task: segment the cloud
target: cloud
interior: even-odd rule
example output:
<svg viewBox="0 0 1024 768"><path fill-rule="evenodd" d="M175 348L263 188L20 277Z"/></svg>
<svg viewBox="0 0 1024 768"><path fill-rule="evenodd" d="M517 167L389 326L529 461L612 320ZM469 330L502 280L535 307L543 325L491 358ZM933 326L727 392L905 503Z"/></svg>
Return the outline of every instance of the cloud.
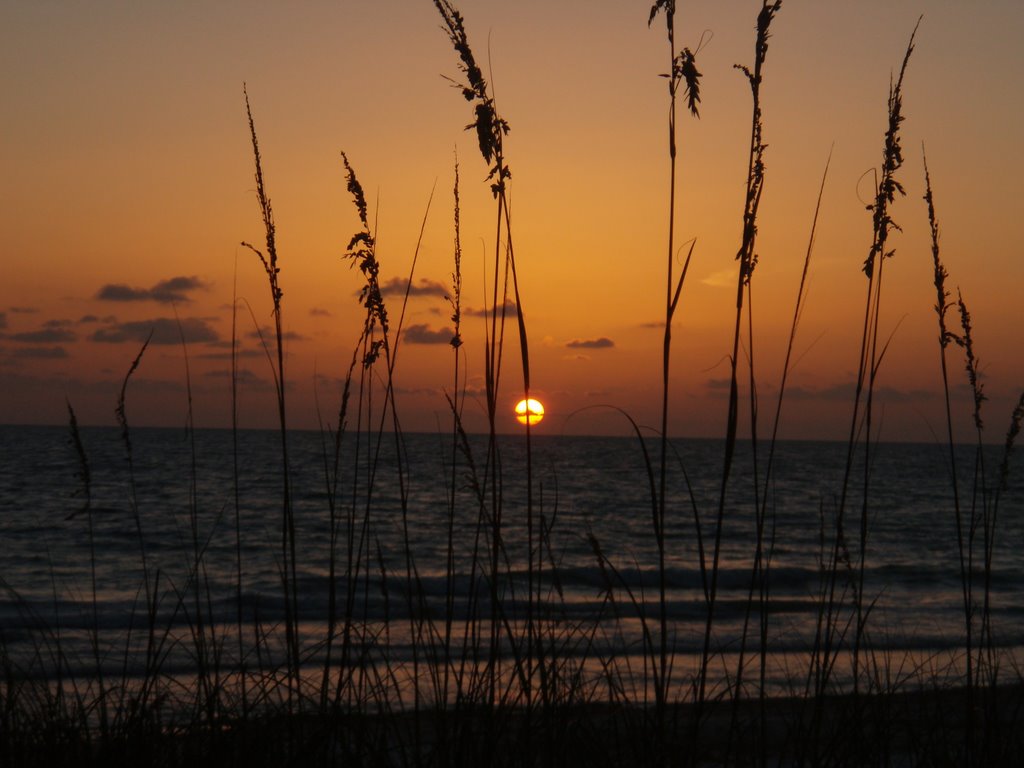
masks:
<svg viewBox="0 0 1024 768"><path fill-rule="evenodd" d="M380 286L381 294L385 296L404 296L408 287L409 296L436 296L444 298L448 295L448 290L443 284L422 277L418 282L409 287L409 281L403 278L396 277Z"/></svg>
<svg viewBox="0 0 1024 768"><path fill-rule="evenodd" d="M311 308L309 314L314 317L328 317L328 318L333 316L331 312L323 308L315 307Z"/></svg>
<svg viewBox="0 0 1024 768"><path fill-rule="evenodd" d="M146 301L155 301L159 303L182 303L190 301L189 292L208 287L196 276L177 276L159 282L147 289L141 288L136 288L123 284L107 284L101 287L96 298L107 301L123 302Z"/></svg>
<svg viewBox="0 0 1024 768"><path fill-rule="evenodd" d="M921 389L905 390L901 390L891 387L884 386L875 388L875 397L880 400L888 402L914 402L935 397L937 393L933 391Z"/></svg>
<svg viewBox="0 0 1024 768"><path fill-rule="evenodd" d="M464 308L460 311L463 317L490 317L490 310L469 308ZM514 317L517 311L515 303L509 299L505 304L506 315ZM500 306L498 315L500 316Z"/></svg>
<svg viewBox="0 0 1024 768"><path fill-rule="evenodd" d="M116 323L117 321L116 317L112 315L102 317L92 314L88 314L81 317L78 321L79 324L83 324L103 322L109 324Z"/></svg>
<svg viewBox="0 0 1024 768"><path fill-rule="evenodd" d="M266 358L266 352L259 349L238 349L235 355L236 359ZM232 356L230 351L212 352L199 354L196 357L200 359L217 360L230 360Z"/></svg>
<svg viewBox="0 0 1024 768"><path fill-rule="evenodd" d="M139 301L146 300L150 298L148 289L136 289L123 284L108 284L101 287L97 294L96 298L100 300L111 301Z"/></svg>
<svg viewBox="0 0 1024 768"><path fill-rule="evenodd" d="M9 308L12 313L29 314L33 314L39 312L38 308L32 307L17 306L13 306Z"/></svg>
<svg viewBox="0 0 1024 768"><path fill-rule="evenodd" d="M818 389L809 389L801 387L788 387L785 394L787 399L803 401L816 400L835 402L852 402L856 389L852 381ZM914 402L933 398L937 396L936 392L930 390L920 389L903 390L885 386L876 386L874 392L875 400L881 402Z"/></svg>
<svg viewBox="0 0 1024 768"><path fill-rule="evenodd" d="M68 357L67 351L61 347L27 347L13 350L10 357L21 359L64 359Z"/></svg>
<svg viewBox="0 0 1024 768"><path fill-rule="evenodd" d="M6 313L0 311L0 330L5 329L7 325Z"/></svg>
<svg viewBox="0 0 1024 768"><path fill-rule="evenodd" d="M851 402L856 390L854 383L843 383L819 389L810 389L798 386L791 386L787 388L785 395L787 399L798 400L823 400L836 402L847 401Z"/></svg>
<svg viewBox="0 0 1024 768"><path fill-rule="evenodd" d="M417 344L449 344L455 334L449 329L443 329L435 330L431 329L425 324L410 325L404 332L404 338L408 343Z"/></svg>
<svg viewBox="0 0 1024 768"><path fill-rule="evenodd" d="M257 390L266 391L273 389L272 382L246 369L239 369L235 374L235 380L238 385ZM206 372L202 375L205 379L216 382L221 381L231 381L232 373L230 370L216 370Z"/></svg>
<svg viewBox="0 0 1024 768"><path fill-rule="evenodd" d="M157 283L152 290L156 295L165 292L183 292L207 288L206 284L195 276L177 276Z"/></svg>
<svg viewBox="0 0 1024 768"><path fill-rule="evenodd" d="M42 344L51 344L69 342L76 340L76 333L61 327L49 327L41 330L11 334L6 337L10 340L23 343Z"/></svg>
<svg viewBox="0 0 1024 768"><path fill-rule="evenodd" d="M261 339L269 344L272 340L276 339L276 331L267 325L257 330L249 331L246 335L249 339L259 340ZM293 331L283 331L282 336L283 340L290 341L304 341L309 340L305 336Z"/></svg>
<svg viewBox="0 0 1024 768"><path fill-rule="evenodd" d="M434 388L419 387L417 388L395 387L394 391L396 395L400 395L408 397L417 396L428 396L435 397L441 393L441 390Z"/></svg>
<svg viewBox="0 0 1024 768"><path fill-rule="evenodd" d="M314 372L313 377L314 381L319 385L331 387L341 387L345 384L345 379L336 375L331 375L321 372Z"/></svg>
<svg viewBox="0 0 1024 768"><path fill-rule="evenodd" d="M600 338L587 340L575 339L568 342L565 346L571 349L603 349L612 348L615 346L613 341L606 337L598 337Z"/></svg>
<svg viewBox="0 0 1024 768"><path fill-rule="evenodd" d="M737 279L737 269L725 270L715 272L700 280L702 284L713 287L735 287Z"/></svg>
<svg viewBox="0 0 1024 768"><path fill-rule="evenodd" d="M182 343L183 336L185 343L199 343L216 341L220 338L217 333L206 321L196 318L186 318L179 320L167 318L158 318L151 320L120 323L95 331L90 338L94 341L104 343L145 342L148 337L153 345L170 345Z"/></svg>

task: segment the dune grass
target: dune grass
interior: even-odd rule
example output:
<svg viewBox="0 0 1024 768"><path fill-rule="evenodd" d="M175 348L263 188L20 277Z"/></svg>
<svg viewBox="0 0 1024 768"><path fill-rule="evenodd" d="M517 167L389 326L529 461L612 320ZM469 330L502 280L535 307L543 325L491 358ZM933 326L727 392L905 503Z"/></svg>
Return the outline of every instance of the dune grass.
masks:
<svg viewBox="0 0 1024 768"><path fill-rule="evenodd" d="M767 180L762 94L770 28L783 3L764 1L757 16L753 64L737 66L752 88L752 121L737 277L723 460L715 505L703 510L689 488L690 509L670 507L669 473L689 478L668 434L672 333L695 243L677 247L677 98L696 119L702 95L695 50L676 46L675 0L655 1L648 22L664 17L669 51L669 182L660 429L652 452L642 429L625 413L645 466L635 493L649 497L658 573L656 595L633 587L593 532L587 537L601 575L598 616L574 617L559 586L561 558L551 536L559 505L537 487L529 423L525 441L524 536L511 536L497 419L507 318L513 312L521 358L516 391L530 397L530 356L508 201L511 174L503 140L509 132L471 47L461 13L447 0L433 0L464 80L456 83L467 102L495 207L484 351L488 433L480 443L463 428L462 260L459 163L454 168L450 423L443 440L446 515L441 564L420 562L410 535L409 468L394 381L406 303L390 314L379 284L375 225L352 161L342 152L340 171L360 221L344 255L365 281L358 297L365 312L339 399L335 423L321 426L328 615L311 633L300 611L302 578L286 407L285 337L282 322L287 261L277 251L276 230L248 92L245 99L265 245L248 245L266 273L276 331L264 344L274 379L280 449L280 540L276 565L284 616L281 626L264 620L246 601L237 418L233 417L234 624L216 623L207 533L199 527L195 447L189 473L191 557L183 584L149 566L145 525L135 486L126 388L147 347L131 363L117 404L142 575L127 634L111 644L99 630L96 552L91 550L90 673L71 671L61 625L35 621L31 662L16 661L0 637L0 764L17 765L699 765L1009 764L1024 746L1017 734L1024 698L1019 674L1004 668L992 633L991 574L1010 460L1024 415L1024 395L1011 416L998 472L984 466L981 382L967 305L949 300L931 177L925 169L950 467L950 528L956 539L964 627L963 672L928 668L908 654L896 659L872 645L873 596L864 582L871 535L871 469L876 431L874 396L888 343L880 324L884 264L894 256L892 207L901 194L903 77L912 58L913 34L890 92L882 162L874 195L863 326L843 481L833 510L822 507L816 635L804 667L792 671L792 696L770 695L768 686L774 533L771 486L784 399L821 206L819 193L796 297L786 356L766 446L761 446L754 350L753 292L759 207ZM735 484L744 358L753 484L746 491L755 514L742 632L728 655L715 641L723 539ZM693 517L705 628L695 671L681 670L667 604L668 515ZM977 438L973 489L961 488L952 413L950 359L954 347L963 349ZM93 543L89 458L69 403L71 439L79 464L85 534ZM640 654L620 656L601 642L637 617ZM377 530L396 519L405 543L397 569L385 557ZM426 565L443 573L444 603L431 604L422 574ZM379 478L387 470L396 480L396 507L381 502ZM172 652L185 649L195 668L185 677L169 667ZM377 590L383 595L383 616L370 608ZM955 306L961 327L952 331L946 320ZM142 642L141 674L133 668Z"/></svg>

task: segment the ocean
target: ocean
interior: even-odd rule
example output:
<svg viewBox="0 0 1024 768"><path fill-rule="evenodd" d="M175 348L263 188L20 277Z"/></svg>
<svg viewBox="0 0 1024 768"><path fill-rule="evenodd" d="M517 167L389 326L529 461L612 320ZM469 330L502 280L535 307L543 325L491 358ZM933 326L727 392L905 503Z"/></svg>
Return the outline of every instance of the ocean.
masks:
<svg viewBox="0 0 1024 768"><path fill-rule="evenodd" d="M406 683L438 663L438 649L482 665L494 620L501 659L560 658L597 697L612 684L647 695L650 663L660 654L661 578L651 490L658 487L659 440L647 440L653 475L637 438L533 435L530 472L524 435L498 436L499 472L489 473L484 435L453 444L452 434L344 435L337 453L333 434L288 433L289 500L294 531L294 557L286 522L281 436L275 431L132 429L128 445L118 428L81 428L88 478L67 427L0 426L0 653L9 677L43 680L120 674L125 680L153 673L186 680L210 653L221 670L283 665L288 622L295 624L299 663L310 672L346 663L336 650L347 625L365 663L401 670ZM855 642L893 668L954 677L963 671L966 642L965 599L970 603L974 646L985 621L991 629L990 650L1008 665L1020 657L1024 639L1024 465L1015 455L1001 489L1002 446L972 447L956 448L962 524L958 538L948 445L882 443L872 446L866 473L862 445L857 451L844 494L845 443L783 441L776 445L767 485L768 444L758 446L756 477L751 442L738 445L717 534L724 444L721 440L672 440L666 484L664 573L666 634L674 687L686 691L707 648L713 685L728 685L740 660L754 665L764 637L765 685L773 693L802 691L828 626L838 655L830 683L839 691L850 687L849 654ZM970 556L971 594L966 598L958 539ZM764 511L760 578L755 572L759 503ZM863 632L857 641L855 596L861 593ZM986 568L985 537L992 543Z"/></svg>

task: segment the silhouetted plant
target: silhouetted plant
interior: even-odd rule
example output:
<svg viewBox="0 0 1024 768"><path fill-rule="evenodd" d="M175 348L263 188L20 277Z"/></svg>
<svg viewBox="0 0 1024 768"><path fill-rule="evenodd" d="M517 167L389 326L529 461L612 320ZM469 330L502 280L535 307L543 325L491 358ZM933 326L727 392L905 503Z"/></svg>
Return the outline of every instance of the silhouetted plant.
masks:
<svg viewBox="0 0 1024 768"><path fill-rule="evenodd" d="M376 361L382 348L388 344L388 334L389 328L387 312L379 285L379 265L376 258L374 238L370 231L367 216L367 207L363 190L350 164L346 153L341 153L346 172L347 187L353 198L363 229L353 235L349 242L344 258L352 260L365 278L366 283L360 290L360 298L367 312L367 316L363 333L370 338L369 348L363 359L363 365L367 368ZM383 338L378 339L374 338L374 332L379 324Z"/></svg>
<svg viewBox="0 0 1024 768"><path fill-rule="evenodd" d="M491 615L488 685L488 700L494 702L499 678L501 616L499 612L499 566L503 548L502 507L496 438L498 396L509 278L514 296L523 383L523 398L528 400L531 395L528 339L518 278L507 194L507 183L512 175L506 161L503 142L510 125L498 112L494 100L470 47L462 15L448 0L433 0L445 25L449 39L460 58L459 66L466 79L466 83L456 85L466 100L474 104L474 121L466 127L475 130L481 155L490 166L487 178L497 205L493 268L494 279L487 337L485 341L485 379L489 432L486 470L490 495L490 511L480 510L481 518L488 516L491 530L490 559ZM525 670L515 663L515 674L522 679L527 711L532 710L535 639L534 614L534 521L532 441L532 424L526 423L527 547L527 598ZM508 636L514 655L519 658L515 637ZM505 286L499 301L499 284Z"/></svg>
<svg viewBox="0 0 1024 768"><path fill-rule="evenodd" d="M750 85L753 105L741 244L736 257L738 264L735 323L730 361L730 380L724 458L715 525L705 627L697 690L698 704L702 705L706 696L708 666L711 655L712 630L714 625L723 527L726 508L726 495L732 470L738 432L738 365L745 293L749 298L751 291L751 277L757 262L755 246L757 230L757 217L764 184L764 158L763 127L760 92L767 51L770 25L781 6L781 0L770 3L765 0L758 15L753 70L739 64ZM752 453L754 458L755 509L759 509L759 478L757 472L757 413L752 326L752 309L747 301L748 342Z"/></svg>
<svg viewBox="0 0 1024 768"><path fill-rule="evenodd" d="M844 520L857 436L863 428L864 469L856 570L853 584L856 618L853 653L853 684L855 694L860 690L860 653L864 638L868 614L864 593L864 578L867 548L869 510L871 453L875 383L887 342L879 344L879 323L882 293L882 269L885 261L893 256L894 250L887 248L891 231L900 229L892 218L889 206L905 191L895 175L903 163L900 134L900 127L904 119L902 112L902 87L918 28L915 24L896 82L890 85L888 101L888 122L885 134L881 172L873 204L867 207L872 213L872 242L863 268L868 280L857 380L855 390L846 465L837 515L841 525ZM860 409L863 400L864 406L863 425Z"/></svg>
<svg viewBox="0 0 1024 768"><path fill-rule="evenodd" d="M662 355L662 392L660 438L659 480L652 523L658 552L659 596L659 639L657 656L652 656L652 673L655 696L659 749L664 749L665 716L670 682L669 633L666 597L665 534L667 475L669 456L668 437L669 377L671 354L671 327L696 242L691 244L678 279L674 276L676 253L675 241L677 178L677 98L682 85L689 109L694 117L699 117L697 105L700 101L699 82L701 75L696 66L695 55L688 47L677 53L675 43L675 0L660 0L652 5L648 20L649 27L659 12L664 12L670 53L670 72L663 75L668 80L670 105L668 122L669 160L670 167L665 314Z"/></svg>
<svg viewBox="0 0 1024 768"><path fill-rule="evenodd" d="M284 355L284 336L281 305L283 292L280 286L275 224L270 200L266 192L260 151L253 117L247 93L243 85L255 167L256 193L264 228L266 253L243 240L242 245L256 254L266 273L272 301L276 347L276 368L272 367L275 384L282 462L282 508L281 569L284 598L289 684L299 687L300 652L298 633L298 598L295 526L291 487L286 409Z"/></svg>
<svg viewBox="0 0 1024 768"><path fill-rule="evenodd" d="M948 273L940 258L939 229L929 171L926 156L924 162L926 189L925 198L928 214L933 262L933 280L936 290L936 303L935 308L939 329L940 361L944 398L957 545L965 628L965 679L967 694L965 705L967 722L971 723L974 716L974 646L973 569L970 565L970 559L964 529L956 455L956 444L954 436L946 352L951 343L963 344L962 338L948 329L945 316L952 305L949 301L949 293L945 286Z"/></svg>

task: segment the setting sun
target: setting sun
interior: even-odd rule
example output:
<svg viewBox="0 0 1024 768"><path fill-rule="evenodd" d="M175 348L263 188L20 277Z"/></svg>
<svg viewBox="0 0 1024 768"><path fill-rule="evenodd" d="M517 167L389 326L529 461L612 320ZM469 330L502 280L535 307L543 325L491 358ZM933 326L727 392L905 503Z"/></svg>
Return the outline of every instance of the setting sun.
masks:
<svg viewBox="0 0 1024 768"><path fill-rule="evenodd" d="M531 399L521 400L515 407L516 418L521 424L533 426L540 422L544 417L545 410L543 405L537 399L529 398Z"/></svg>

